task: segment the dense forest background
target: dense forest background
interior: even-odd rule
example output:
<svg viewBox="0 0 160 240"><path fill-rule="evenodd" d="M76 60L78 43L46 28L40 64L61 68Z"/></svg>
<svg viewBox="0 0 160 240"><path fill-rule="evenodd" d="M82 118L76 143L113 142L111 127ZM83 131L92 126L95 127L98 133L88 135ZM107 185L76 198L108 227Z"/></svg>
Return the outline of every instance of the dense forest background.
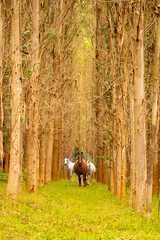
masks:
<svg viewBox="0 0 160 240"><path fill-rule="evenodd" d="M95 0L0 0L0 147L1 165L9 174L6 192L14 198L22 191L22 175L27 174L26 185L28 192L36 192L38 185L48 184L52 181L67 177L64 165L64 158L68 157L75 162L77 150L83 151L86 160L90 160L95 164L97 169L96 178L98 182L108 184L109 190L115 194L121 201L125 201L127 185L131 190L129 202L133 209L149 217L151 213L152 195L159 195L160 177L159 130L159 90L160 18L160 2L156 0L150 1L138 0L119 0L115 1Z"/></svg>

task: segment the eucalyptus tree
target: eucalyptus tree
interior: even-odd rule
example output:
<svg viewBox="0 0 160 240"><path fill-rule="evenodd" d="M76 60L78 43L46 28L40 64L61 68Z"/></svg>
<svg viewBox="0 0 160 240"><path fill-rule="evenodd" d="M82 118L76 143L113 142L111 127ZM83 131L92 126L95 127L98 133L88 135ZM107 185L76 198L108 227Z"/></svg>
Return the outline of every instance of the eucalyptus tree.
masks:
<svg viewBox="0 0 160 240"><path fill-rule="evenodd" d="M55 32L54 31L54 24L51 19L52 14L54 10L55 3L49 0L41 3L40 14L40 77L39 75L40 85L41 89L39 97L40 105L39 109L40 113L40 124L39 139L40 143L39 170L39 182L41 186L45 183L48 184L51 180L51 166L48 167L48 161L52 161L53 154L52 156L53 151L48 150L53 148L53 143L50 142L50 136L53 137L53 126L51 126L52 121L51 120L49 114L51 110L50 107L51 91L50 87L52 86L53 59L52 54L52 49L53 49L52 45L54 41Z"/></svg>
<svg viewBox="0 0 160 240"><path fill-rule="evenodd" d="M159 194L158 193L159 178L158 169L158 138L159 126L158 107L159 99L158 101L159 89L159 71L160 63L159 65L160 57L160 3L156 8L157 17L156 26L156 36L155 49L153 67L153 80L152 99L152 115L151 134L151 153L150 158L153 164L153 195Z"/></svg>
<svg viewBox="0 0 160 240"><path fill-rule="evenodd" d="M152 91L152 108L151 131L149 146L150 146L149 151L148 167L147 184L147 216L150 217L152 209L152 195L160 194L159 193L159 166L158 161L159 163L158 156L159 148L158 144L159 122L159 117L158 115L159 111L158 106L159 98L158 100L159 90L159 72L160 44L160 5L159 5L155 8L155 12L157 16L157 20L155 24L156 26L156 36L155 49L153 65L153 72L152 76L153 80Z"/></svg>
<svg viewBox="0 0 160 240"><path fill-rule="evenodd" d="M138 2L135 0L132 3L132 28L133 50L133 82L132 80L134 95L134 119L132 120L134 123L134 136L132 136L132 140L134 144L133 154L132 159L132 187L131 192L132 198L132 205L133 209L145 215L146 209L146 197L147 199L146 190L147 172L146 149L146 132L145 107L144 72L144 14L144 0L141 0Z"/></svg>
<svg viewBox="0 0 160 240"><path fill-rule="evenodd" d="M3 5L2 0L0 0L0 161L2 165L3 161L3 110L2 93L2 89L3 73L3 24L2 11Z"/></svg>
<svg viewBox="0 0 160 240"><path fill-rule="evenodd" d="M11 137L10 160L9 175L6 193L10 195L14 198L16 198L18 193L20 193L22 189L22 151L21 146L22 148L21 141L22 136L21 131L21 123L20 119L21 115L21 100L22 86L21 69L21 65L20 42L20 29L19 14L20 8L19 1L17 0L11 0L12 15L11 16L11 67L12 71L11 76L11 112Z"/></svg>
<svg viewBox="0 0 160 240"><path fill-rule="evenodd" d="M104 49L103 34L102 30L103 22L103 17L104 17L103 13L104 7L104 3L102 3L98 1L96 1L96 34L96 43L95 50L96 60L95 58L96 64L95 75L96 83L95 85L96 89L96 93L97 97L96 102L96 136L97 142L96 140L97 148L97 152L96 150L97 158L97 166L96 164L97 170L97 180L98 182L102 182L102 166L103 146L103 134L102 107L102 102L101 95L103 87L102 77L103 67L102 63L104 60L104 54L103 47Z"/></svg>
<svg viewBox="0 0 160 240"><path fill-rule="evenodd" d="M38 90L39 68L39 0L31 0L31 12L32 30L32 34L31 55L31 71L32 71L30 79L29 88L29 102L28 109L29 107L28 114L28 125L27 146L27 150L26 148L28 158L27 171L27 191L30 192L36 192L38 186L39 168L39 144L38 135L39 113L38 111L39 107Z"/></svg>

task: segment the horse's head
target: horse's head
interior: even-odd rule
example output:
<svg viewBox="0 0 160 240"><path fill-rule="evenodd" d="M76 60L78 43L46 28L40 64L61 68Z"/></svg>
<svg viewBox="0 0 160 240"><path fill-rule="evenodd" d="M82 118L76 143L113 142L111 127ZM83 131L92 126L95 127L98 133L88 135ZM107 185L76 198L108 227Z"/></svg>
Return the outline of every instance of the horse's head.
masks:
<svg viewBox="0 0 160 240"><path fill-rule="evenodd" d="M81 166L82 164L83 156L83 152L79 153L78 151L78 165Z"/></svg>
<svg viewBox="0 0 160 240"><path fill-rule="evenodd" d="M64 164L66 167L68 160L66 157L64 160Z"/></svg>

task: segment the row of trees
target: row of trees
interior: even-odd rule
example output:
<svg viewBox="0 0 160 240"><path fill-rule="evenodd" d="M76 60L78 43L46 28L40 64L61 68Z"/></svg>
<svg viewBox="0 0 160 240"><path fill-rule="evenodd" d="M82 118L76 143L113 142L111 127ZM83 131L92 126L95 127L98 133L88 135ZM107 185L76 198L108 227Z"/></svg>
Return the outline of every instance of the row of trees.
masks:
<svg viewBox="0 0 160 240"><path fill-rule="evenodd" d="M27 169L27 192L37 192L38 183L42 185L66 176L63 166L63 157L71 157L75 147L77 147L85 152L87 157L95 162L97 169L97 181L108 185L110 190L123 202L126 196L126 185L130 184L131 191L130 202L133 209L148 216L151 214L152 194L159 194L159 158L158 151L159 109L158 105L159 83L160 7L159 2L155 0L145 5L144 0L136 1L102 1L60 0L56 1L46 0L6 0L0 2L0 101L0 154L2 159L3 152L10 152L10 165L7 189L6 193L15 197L22 191L22 175L23 169Z"/></svg>
<svg viewBox="0 0 160 240"><path fill-rule="evenodd" d="M63 160L62 156L62 152L64 133L64 113L62 92L64 92L66 82L72 82L69 75L64 70L72 64L70 58L65 64L65 60L69 55L71 39L66 34L66 42L64 42L64 30L68 35L67 24L67 19L72 20L71 11L75 2L53 1L17 1L1 1L1 47L3 51L1 67L1 85L3 80L3 89L4 119L2 112L1 117L2 125L4 120L4 151L10 154L10 163L8 183L6 193L11 194L14 199L22 189L22 165L27 171L27 192L35 192L39 184L50 183L51 179L56 180L63 176L62 165ZM3 160L3 139L1 139L1 160ZM2 87L1 89L1 98L2 96Z"/></svg>
<svg viewBox="0 0 160 240"><path fill-rule="evenodd" d="M104 156L108 156L108 180L109 188L121 201L125 201L127 180L129 177L131 190L130 203L134 210L147 215L149 217L151 213L152 198L152 194L159 194L158 141L159 120L158 115L159 111L158 106L159 80L159 33L160 29L159 20L159 12L160 6L157 1L149 3L145 6L145 1L132 1L132 3L120 1L108 4L97 1L96 6L97 31L96 38L96 63L97 95L102 96L106 99L97 99L97 121L98 125L97 138L97 152L99 156L97 178L101 182L106 182L103 178L104 160ZM104 109L101 107L104 102L107 113L104 120ZM107 146L107 155L104 150L103 144Z"/></svg>

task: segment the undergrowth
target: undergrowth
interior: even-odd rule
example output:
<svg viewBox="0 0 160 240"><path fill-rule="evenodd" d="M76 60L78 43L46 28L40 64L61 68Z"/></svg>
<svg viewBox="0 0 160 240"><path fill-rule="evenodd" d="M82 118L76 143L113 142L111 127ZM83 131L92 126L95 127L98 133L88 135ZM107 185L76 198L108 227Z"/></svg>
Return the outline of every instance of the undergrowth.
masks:
<svg viewBox="0 0 160 240"><path fill-rule="evenodd" d="M95 181L92 186L82 187L80 188L75 177L73 184L67 180L57 181L39 188L36 194L30 194L26 192L25 185L25 181L23 184L23 190L22 195L18 196L17 200L12 200L4 194L5 192L7 181L7 173L0 173L0 239L14 240L19 239L33 240L34 239L44 239L49 240L53 239L72 240L87 240L130 239L145 239L149 240L156 239L160 239L160 220L158 217L158 198L153 198L153 211L150 220L148 221L143 217L133 212L131 208L128 205L128 199L123 204L112 194L108 190L106 185L98 184Z"/></svg>

